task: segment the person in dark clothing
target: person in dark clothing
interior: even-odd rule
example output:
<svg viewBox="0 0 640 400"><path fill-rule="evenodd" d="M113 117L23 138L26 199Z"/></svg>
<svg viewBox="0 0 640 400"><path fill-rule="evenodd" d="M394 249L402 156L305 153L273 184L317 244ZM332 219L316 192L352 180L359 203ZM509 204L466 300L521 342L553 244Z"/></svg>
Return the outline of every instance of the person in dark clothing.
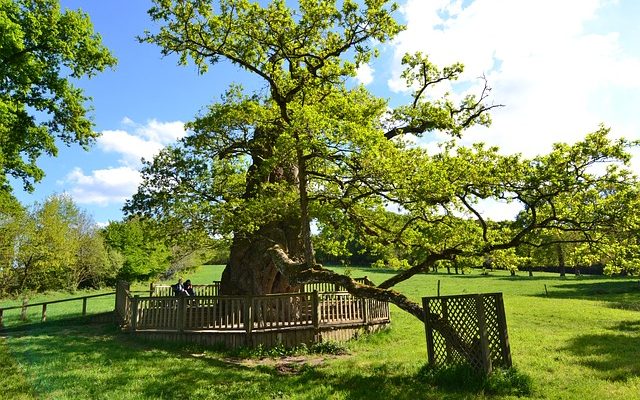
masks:
<svg viewBox="0 0 640 400"><path fill-rule="evenodd" d="M172 285L173 291L175 295L176 296L180 296L180 295L185 293L185 287L183 283L181 277L178 282L174 285ZM188 281L189 283L191 282L189 281Z"/></svg>
<svg viewBox="0 0 640 400"><path fill-rule="evenodd" d="M190 280L186 280L184 284L184 290L188 296L195 296L195 293L192 285Z"/></svg>

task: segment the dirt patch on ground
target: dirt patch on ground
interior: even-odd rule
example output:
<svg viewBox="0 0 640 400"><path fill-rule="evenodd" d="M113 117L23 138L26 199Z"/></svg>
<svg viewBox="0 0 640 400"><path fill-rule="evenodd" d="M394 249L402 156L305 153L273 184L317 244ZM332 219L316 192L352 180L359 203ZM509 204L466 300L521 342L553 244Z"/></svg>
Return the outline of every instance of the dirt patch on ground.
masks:
<svg viewBox="0 0 640 400"><path fill-rule="evenodd" d="M263 367L273 367L279 374L286 375L294 375L299 373L307 367L316 367L322 365L328 360L334 359L340 357L346 357L344 356L312 355L306 356L293 356L278 358L249 359L235 358L226 358L222 360L225 362L250 368Z"/></svg>

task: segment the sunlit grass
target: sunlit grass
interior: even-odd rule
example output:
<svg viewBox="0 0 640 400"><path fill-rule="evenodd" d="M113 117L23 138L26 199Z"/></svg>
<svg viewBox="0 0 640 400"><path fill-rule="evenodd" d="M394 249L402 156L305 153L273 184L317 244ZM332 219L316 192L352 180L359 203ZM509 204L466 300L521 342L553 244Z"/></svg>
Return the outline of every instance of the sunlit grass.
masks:
<svg viewBox="0 0 640 400"><path fill-rule="evenodd" d="M288 360L237 362L236 354L192 346L140 341L110 325L89 326L62 322L31 326L27 329L9 332L6 339L0 338L0 398L103 399L169 399L185 397L203 399L410 399L516 398L520 386L528 389L522 398L563 399L640 399L640 312L640 290L637 279L594 277L560 277L541 273L531 278L522 273L515 278L499 271L483 277L476 271L469 275L449 276L445 274L420 275L396 287L415 300L436 294L439 279L441 294L503 292L512 354L517 373L506 372L482 384L446 384L446 377L425 374L426 348L422 322L392 306L392 322L390 331L364 337L348 344L349 355L308 355L321 362L293 362ZM183 276L198 285L219 279L222 267L207 267ZM367 276L378 284L392 275L390 271L353 269L352 276ZM134 287L141 290L148 289L147 283Z"/></svg>
<svg viewBox="0 0 640 400"><path fill-rule="evenodd" d="M104 288L99 290L79 290L71 292L65 291L42 293L35 293L15 298L0 299L0 307L8 307L21 306L26 298L28 304L32 304L104 293L114 293L114 288ZM77 301L49 304L46 311L47 321L55 321L72 316L82 316L82 299ZM21 309L5 310L3 321L6 326L14 326L26 323L35 323L40 321L42 316L42 306L27 307L26 321L21 321ZM208 284L215 280L219 280L222 270L221 266L210 266L199 268L192 272L187 272L180 275L184 280L189 279L195 284ZM114 310L114 296L91 298L87 300L87 315L106 312ZM131 290L144 291L149 290L151 282L136 282L131 286ZM178 276L174 281L156 281L155 284L172 284L177 282ZM140 295L145 295L141 291Z"/></svg>

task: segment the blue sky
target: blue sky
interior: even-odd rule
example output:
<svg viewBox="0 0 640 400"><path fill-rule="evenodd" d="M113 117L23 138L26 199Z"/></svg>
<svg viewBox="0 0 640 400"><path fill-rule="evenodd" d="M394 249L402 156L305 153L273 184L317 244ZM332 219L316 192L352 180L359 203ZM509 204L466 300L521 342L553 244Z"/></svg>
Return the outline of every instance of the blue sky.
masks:
<svg viewBox="0 0 640 400"><path fill-rule="evenodd" d="M380 57L361 69L357 79L378 95L388 98L391 104L398 104L407 99L407 89L399 78L401 56L408 51L423 51L440 65L460 61L467 67L459 85L436 89L434 97L447 91L461 97L457 89L476 90L480 82L477 77L484 74L492 87L492 100L507 106L493 113L493 127L472 129L463 138L464 143L481 141L500 146L505 153L517 152L533 155L549 150L553 142L578 140L601 123L611 127L614 135L640 140L640 2L636 0L473 0L400 0L398 18L408 25L394 42L380 47ZM158 47L138 43L134 37L153 27L146 13L150 2L117 0L99 1L63 0L63 8L81 8L90 15L96 29L119 60L117 67L92 79L77 82L93 100L95 129L103 134L88 153L74 147L61 147L59 157L39 160L47 175L32 194L23 193L16 184L15 193L26 205L55 193L67 192L100 223L120 219L123 201L136 190L140 157L151 157L161 148L185 134L183 124L192 119L203 107L218 99L230 82L239 82L253 89L260 83L226 63L219 64L200 76L193 66L178 67L176 57L162 58ZM505 205L487 206L486 213L496 215L505 212ZM429 148L443 138L435 133L422 143Z"/></svg>

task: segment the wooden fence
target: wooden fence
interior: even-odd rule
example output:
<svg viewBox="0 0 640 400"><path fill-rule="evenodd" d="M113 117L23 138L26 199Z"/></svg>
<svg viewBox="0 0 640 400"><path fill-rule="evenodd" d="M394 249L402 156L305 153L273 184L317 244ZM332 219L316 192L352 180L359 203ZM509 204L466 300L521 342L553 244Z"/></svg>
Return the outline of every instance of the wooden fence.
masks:
<svg viewBox="0 0 640 400"><path fill-rule="evenodd" d="M88 299L114 295L115 292L106 293L65 299L34 303L29 304L28 302L24 301L22 305L9 307L0 307L0 329L4 328L4 311L8 310L21 309L21 320L26 321L27 308L31 307L41 307L41 315L40 322L46 322L47 318L47 305L59 303L77 301L82 301L81 316L87 316L87 309Z"/></svg>
<svg viewBox="0 0 640 400"><path fill-rule="evenodd" d="M300 291L302 293L310 293L314 291L317 291L321 293L328 292L336 292L345 291L345 288L337 284L325 282L303 284ZM218 296L220 289L220 281L213 281L213 283L209 285L192 285L196 296ZM174 296L175 294L171 285L161 285L150 283L149 296L164 297ZM353 278L357 283L373 285L373 282L369 280L367 276L359 278Z"/></svg>
<svg viewBox="0 0 640 400"><path fill-rule="evenodd" d="M389 310L388 303L379 301L374 299L357 298L346 292L338 292L334 293L324 293L319 295L318 317L320 325L332 325L376 322L389 320Z"/></svg>
<svg viewBox="0 0 640 400"><path fill-rule="evenodd" d="M218 296L219 293L220 283L219 281L215 281L209 285L192 285L196 296ZM151 283L149 292L151 296L161 297L165 297L174 296L175 294L171 285L158 285Z"/></svg>
<svg viewBox="0 0 640 400"><path fill-rule="evenodd" d="M239 345L274 344L285 340L289 344L321 340L324 331L327 338L348 339L363 329L373 331L385 326L390 322L388 303L371 299L357 298L346 292L330 293L306 292L255 296L158 296L163 289L154 288L154 295L146 297L132 296L125 282L118 286L116 301L116 310L123 328L132 332L160 339L169 337L179 340L187 335L192 338L194 334L210 335L215 334L219 335L216 341L235 346ZM290 340L283 339L284 334L295 338ZM339 330L347 332L340 335ZM232 335L224 339L225 334Z"/></svg>
<svg viewBox="0 0 640 400"><path fill-rule="evenodd" d="M325 282L320 282L316 283L302 284L301 292L309 292L317 291L321 293L332 292L337 292L346 291L344 287L338 284ZM374 283L366 276L358 278L354 278L353 280L358 283L368 285L374 285Z"/></svg>

